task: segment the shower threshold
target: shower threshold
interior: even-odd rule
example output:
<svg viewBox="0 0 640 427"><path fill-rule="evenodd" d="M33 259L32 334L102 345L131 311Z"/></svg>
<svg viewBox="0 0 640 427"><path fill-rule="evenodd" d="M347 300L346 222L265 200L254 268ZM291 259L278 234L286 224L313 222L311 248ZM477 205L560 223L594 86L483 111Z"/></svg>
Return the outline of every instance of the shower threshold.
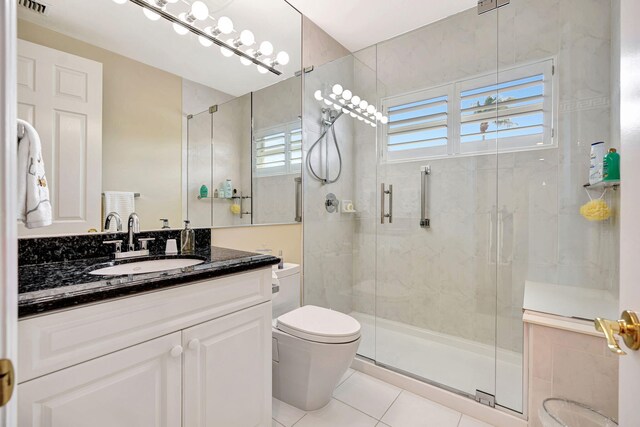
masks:
<svg viewBox="0 0 640 427"><path fill-rule="evenodd" d="M478 389L496 395L496 403L518 412L522 412L522 354L504 349L495 350L493 346L442 334L398 322L382 319L377 319L373 316L351 311L350 315L358 320L362 327L362 341L357 354L383 365L408 373L412 376L426 379L432 383L443 385L447 389L455 390L473 397ZM376 348L376 339L379 344Z"/></svg>

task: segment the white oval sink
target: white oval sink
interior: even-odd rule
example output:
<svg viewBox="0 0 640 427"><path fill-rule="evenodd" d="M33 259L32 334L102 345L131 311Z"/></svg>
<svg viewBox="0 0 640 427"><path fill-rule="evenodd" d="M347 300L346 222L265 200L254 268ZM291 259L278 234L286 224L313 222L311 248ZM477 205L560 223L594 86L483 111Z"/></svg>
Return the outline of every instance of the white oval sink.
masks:
<svg viewBox="0 0 640 427"><path fill-rule="evenodd" d="M106 276L121 275L132 275L166 271L176 269L190 267L203 263L204 261L197 259L186 259L166 259L142 261L127 263L99 269L92 271L88 274L95 275L102 275Z"/></svg>

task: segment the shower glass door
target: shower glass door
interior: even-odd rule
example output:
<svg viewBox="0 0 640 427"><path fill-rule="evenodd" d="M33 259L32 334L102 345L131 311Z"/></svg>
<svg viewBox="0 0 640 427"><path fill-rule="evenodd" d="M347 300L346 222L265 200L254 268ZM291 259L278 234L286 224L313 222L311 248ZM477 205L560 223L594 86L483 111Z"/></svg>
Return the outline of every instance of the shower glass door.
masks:
<svg viewBox="0 0 640 427"><path fill-rule="evenodd" d="M496 361L497 183L498 161L496 144L497 54L497 14L496 10L481 15L473 8L377 45L376 64L379 107L390 122L377 128L376 202L375 359L376 363L471 397L496 394Z"/></svg>

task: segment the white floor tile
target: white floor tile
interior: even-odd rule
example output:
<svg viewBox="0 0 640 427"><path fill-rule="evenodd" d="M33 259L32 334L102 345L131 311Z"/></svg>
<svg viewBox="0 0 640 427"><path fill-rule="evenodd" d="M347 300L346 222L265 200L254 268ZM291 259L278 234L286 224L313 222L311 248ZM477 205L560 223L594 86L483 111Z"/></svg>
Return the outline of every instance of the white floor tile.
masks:
<svg viewBox="0 0 640 427"><path fill-rule="evenodd" d="M350 368L348 368L348 369L345 373L340 380L338 384L339 385L341 384L351 376L355 371L354 369Z"/></svg>
<svg viewBox="0 0 640 427"><path fill-rule="evenodd" d="M455 411L411 393L403 391L386 413L382 419L382 421L392 427L457 427L461 416L459 412Z"/></svg>
<svg viewBox="0 0 640 427"><path fill-rule="evenodd" d="M339 400L379 420L391 405L401 392L401 389L360 372L356 372L343 383L334 391L334 397Z"/></svg>
<svg viewBox="0 0 640 427"><path fill-rule="evenodd" d="M274 420L281 424L285 427L291 427L303 417L307 413L293 406L281 401L275 398L272 398L272 416Z"/></svg>
<svg viewBox="0 0 640 427"><path fill-rule="evenodd" d="M378 427L391 427L389 426L388 425L381 422L380 422L375 426Z"/></svg>
<svg viewBox="0 0 640 427"><path fill-rule="evenodd" d="M459 427L493 427L492 425L473 418L466 415L463 415L458 426Z"/></svg>
<svg viewBox="0 0 640 427"><path fill-rule="evenodd" d="M308 412L294 427L373 427L377 425L377 420L368 416L361 412L333 398L330 403L320 410Z"/></svg>
<svg viewBox="0 0 640 427"><path fill-rule="evenodd" d="M272 427L284 427L283 425L279 423L275 420L272 419Z"/></svg>

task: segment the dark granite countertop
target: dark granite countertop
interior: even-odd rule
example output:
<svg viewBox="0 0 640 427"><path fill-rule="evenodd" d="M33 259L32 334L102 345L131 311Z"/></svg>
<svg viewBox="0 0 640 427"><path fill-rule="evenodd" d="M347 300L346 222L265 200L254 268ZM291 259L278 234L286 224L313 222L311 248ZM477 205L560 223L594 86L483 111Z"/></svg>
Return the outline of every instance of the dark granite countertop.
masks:
<svg viewBox="0 0 640 427"><path fill-rule="evenodd" d="M213 247L209 250L200 249L193 255L181 255L173 256L157 255L141 258L115 261L107 257L101 257L49 263L25 265L19 267L19 281L18 314L22 317L64 308L68 308L149 291L178 286L192 282L250 270L277 264L278 258L268 255L264 255L217 247ZM195 266L160 272L134 275L100 276L88 274L95 269L123 263L168 258L198 258L205 262Z"/></svg>

